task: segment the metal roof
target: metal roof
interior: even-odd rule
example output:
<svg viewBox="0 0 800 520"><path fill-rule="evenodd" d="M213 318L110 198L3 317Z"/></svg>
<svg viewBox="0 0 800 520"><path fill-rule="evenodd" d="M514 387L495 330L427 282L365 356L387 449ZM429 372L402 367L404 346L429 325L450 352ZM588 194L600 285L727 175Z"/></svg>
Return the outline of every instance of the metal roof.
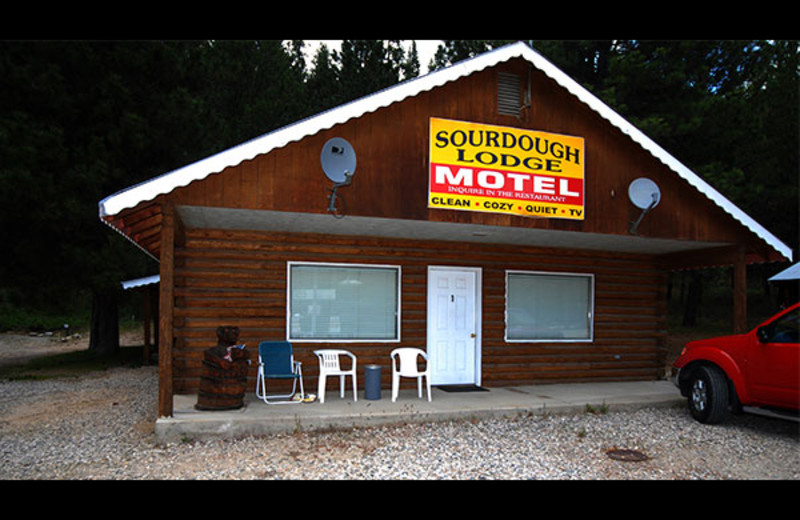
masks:
<svg viewBox="0 0 800 520"><path fill-rule="evenodd" d="M772 282L779 281L783 281L800 280L800 263L797 263L784 270L768 279Z"/></svg>
<svg viewBox="0 0 800 520"><path fill-rule="evenodd" d="M420 77L409 80L287 126L173 171L136 185L105 198L99 204L99 217L113 216L124 210L191 183L255 157L379 109L512 59L523 58L629 137L713 202L785 257L791 260L793 254L791 249L706 182L599 99L523 42L518 42L494 50Z"/></svg>
<svg viewBox="0 0 800 520"><path fill-rule="evenodd" d="M125 290L160 283L160 275L153 275L150 276L134 279L121 282L123 290Z"/></svg>

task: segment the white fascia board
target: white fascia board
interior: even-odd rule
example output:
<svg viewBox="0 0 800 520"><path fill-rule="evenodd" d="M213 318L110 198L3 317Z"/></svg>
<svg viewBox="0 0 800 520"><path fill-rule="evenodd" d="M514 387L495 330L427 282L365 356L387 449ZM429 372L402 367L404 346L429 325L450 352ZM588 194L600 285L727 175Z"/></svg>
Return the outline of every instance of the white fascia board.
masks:
<svg viewBox="0 0 800 520"><path fill-rule="evenodd" d="M123 290L127 290L130 289L158 283L160 282L160 275L154 275L145 277L121 282Z"/></svg>

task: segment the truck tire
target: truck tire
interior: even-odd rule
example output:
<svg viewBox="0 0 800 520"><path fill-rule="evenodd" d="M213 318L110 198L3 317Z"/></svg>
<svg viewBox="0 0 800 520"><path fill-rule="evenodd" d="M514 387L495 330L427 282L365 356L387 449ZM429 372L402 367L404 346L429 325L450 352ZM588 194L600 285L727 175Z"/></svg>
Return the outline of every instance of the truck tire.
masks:
<svg viewBox="0 0 800 520"><path fill-rule="evenodd" d="M713 366L701 366L692 371L687 401L691 415L698 421L705 424L717 424L722 422L725 418L729 402L729 395L726 377L721 370Z"/></svg>

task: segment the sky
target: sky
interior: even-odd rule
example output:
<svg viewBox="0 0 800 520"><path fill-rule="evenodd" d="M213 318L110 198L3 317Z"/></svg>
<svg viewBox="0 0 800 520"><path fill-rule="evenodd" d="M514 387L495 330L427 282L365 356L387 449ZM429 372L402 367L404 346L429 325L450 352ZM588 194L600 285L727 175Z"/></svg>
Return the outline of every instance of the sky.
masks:
<svg viewBox="0 0 800 520"><path fill-rule="evenodd" d="M416 40L417 50L419 56L420 70L420 74L424 74L428 72L428 66L442 40ZM308 56L307 63L310 66L319 44L324 43L330 49L338 49L342 40L304 40L305 44L306 55ZM406 50L410 48L412 40L401 40Z"/></svg>

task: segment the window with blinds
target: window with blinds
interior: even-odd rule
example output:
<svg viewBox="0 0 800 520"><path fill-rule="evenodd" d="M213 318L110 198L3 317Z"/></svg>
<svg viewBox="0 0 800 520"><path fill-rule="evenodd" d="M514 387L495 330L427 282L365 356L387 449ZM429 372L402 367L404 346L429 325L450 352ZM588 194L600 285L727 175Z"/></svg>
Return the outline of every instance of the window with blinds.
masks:
<svg viewBox="0 0 800 520"><path fill-rule="evenodd" d="M510 342L553 341L591 341L593 337L593 319L594 279L593 275L508 271L506 282L506 340Z"/></svg>
<svg viewBox="0 0 800 520"><path fill-rule="evenodd" d="M396 266L384 266L290 263L288 267L288 340L296 341L400 341L400 268Z"/></svg>

